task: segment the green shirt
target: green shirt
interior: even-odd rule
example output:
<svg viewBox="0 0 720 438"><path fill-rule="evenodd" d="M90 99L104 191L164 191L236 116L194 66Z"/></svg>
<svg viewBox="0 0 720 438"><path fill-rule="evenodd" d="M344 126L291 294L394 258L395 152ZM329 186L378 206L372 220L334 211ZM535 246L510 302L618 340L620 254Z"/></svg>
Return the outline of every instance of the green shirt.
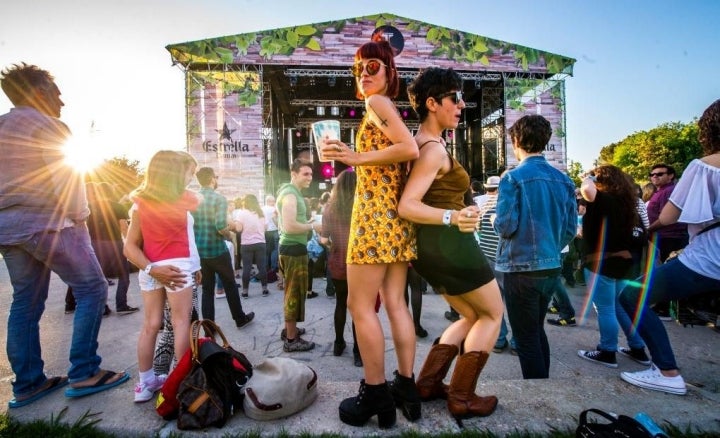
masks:
<svg viewBox="0 0 720 438"><path fill-rule="evenodd" d="M278 227L280 236L279 241L279 245L291 245L296 244L306 246L308 241L308 232L294 233L289 233L285 231L283 225L284 223L282 209L286 196L295 196L297 205L296 216L297 223L307 223L307 211L304 198L298 188L291 183L287 183L281 187L278 193L276 207L278 211L278 218L279 216Z"/></svg>

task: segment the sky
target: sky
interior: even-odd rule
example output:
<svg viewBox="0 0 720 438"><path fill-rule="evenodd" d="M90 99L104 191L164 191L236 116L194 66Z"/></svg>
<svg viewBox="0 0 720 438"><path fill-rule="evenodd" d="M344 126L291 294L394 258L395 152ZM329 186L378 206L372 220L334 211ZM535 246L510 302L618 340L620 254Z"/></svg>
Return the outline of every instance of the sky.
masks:
<svg viewBox="0 0 720 438"><path fill-rule="evenodd" d="M690 122L720 95L720 58L717 54L720 32L716 21L720 13L720 0L668 0L601 1L569 0L513 0L497 1L475 0L414 1L296 0L34 0L4 3L0 17L0 69L22 61L42 67L54 74L65 104L62 115L80 143L98 145L86 154L101 158L124 155L145 165L155 150L185 148L184 73L172 64L165 45L208 38L381 13L385 12L575 58L574 75L566 80L566 114L568 158L590 170L602 147L621 140L634 132L648 130L667 122ZM0 115L13 106L0 92Z"/></svg>

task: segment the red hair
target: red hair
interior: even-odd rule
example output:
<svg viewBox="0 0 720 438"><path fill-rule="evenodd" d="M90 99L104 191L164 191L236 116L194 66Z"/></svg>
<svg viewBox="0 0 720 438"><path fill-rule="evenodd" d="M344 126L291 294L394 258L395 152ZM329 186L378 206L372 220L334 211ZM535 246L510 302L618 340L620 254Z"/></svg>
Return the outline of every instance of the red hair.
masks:
<svg viewBox="0 0 720 438"><path fill-rule="evenodd" d="M389 98L394 98L398 96L400 89L400 83L396 67L394 61L394 54L392 48L387 40L385 40L381 37L375 37L376 41L371 41L362 45L357 51L355 55L355 62L365 59L379 59L385 64L386 68L387 89L386 94ZM361 100L365 98L358 88L356 91L356 97Z"/></svg>

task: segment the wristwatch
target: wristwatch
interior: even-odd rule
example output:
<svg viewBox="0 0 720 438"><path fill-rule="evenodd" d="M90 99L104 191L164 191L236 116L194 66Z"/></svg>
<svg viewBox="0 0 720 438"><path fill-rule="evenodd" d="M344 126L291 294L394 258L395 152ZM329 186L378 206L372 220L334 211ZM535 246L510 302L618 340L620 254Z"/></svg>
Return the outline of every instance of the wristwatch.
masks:
<svg viewBox="0 0 720 438"><path fill-rule="evenodd" d="M444 225L449 226L451 225L452 210L448 210L450 209L444 211L442 220Z"/></svg>
<svg viewBox="0 0 720 438"><path fill-rule="evenodd" d="M155 265L152 263L150 263L146 265L146 266L143 270L143 272L149 275L151 270Z"/></svg>

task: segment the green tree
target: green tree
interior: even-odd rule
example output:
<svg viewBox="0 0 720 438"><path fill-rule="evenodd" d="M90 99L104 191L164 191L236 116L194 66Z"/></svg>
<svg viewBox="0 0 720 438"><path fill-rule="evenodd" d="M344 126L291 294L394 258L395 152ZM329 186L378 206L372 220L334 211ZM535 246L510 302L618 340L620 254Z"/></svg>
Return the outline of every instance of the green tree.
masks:
<svg viewBox="0 0 720 438"><path fill-rule="evenodd" d="M585 172L583 168L581 163L571 160L569 162L567 171L568 175L575 185L578 187L581 185L581 177Z"/></svg>
<svg viewBox="0 0 720 438"><path fill-rule="evenodd" d="M87 174L85 178L86 182L107 182L114 186L119 196L125 195L137 188L142 180L143 174L139 166L139 161L135 160L129 160L126 156L115 157L105 161L95 169Z"/></svg>
<svg viewBox="0 0 720 438"><path fill-rule="evenodd" d="M663 163L673 166L680 175L690 161L702 155L702 149L697 137L698 133L697 119L689 123L673 122L663 124L648 131L642 131L634 133L619 142L603 147L600 152L599 163L604 164L613 164L632 176L637 182L647 181L647 176L653 165Z"/></svg>

